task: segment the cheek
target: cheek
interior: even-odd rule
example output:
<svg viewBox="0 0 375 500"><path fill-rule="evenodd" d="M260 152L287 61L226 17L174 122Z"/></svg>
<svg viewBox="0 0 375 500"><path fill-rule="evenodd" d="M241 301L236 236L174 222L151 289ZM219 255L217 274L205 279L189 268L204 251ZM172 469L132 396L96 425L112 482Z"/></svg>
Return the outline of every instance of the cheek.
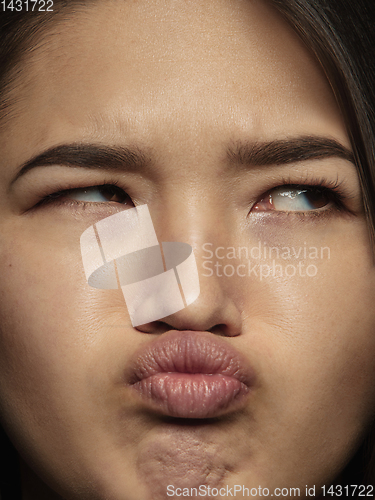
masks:
<svg viewBox="0 0 375 500"><path fill-rule="evenodd" d="M84 275L79 245L68 245L63 247L57 242L46 245L44 240L29 239L26 244L16 238L2 248L1 258L3 263L2 278L0 286L1 301L0 316L0 383L2 400L13 403L33 414L40 414L44 408L60 407L63 400L69 404L85 390L86 379L96 372L96 368L110 353L110 349L116 349L116 336L111 330L112 342L108 342L108 325L112 325L121 319L121 325L130 324L121 290L97 290L89 287Z"/></svg>
<svg viewBox="0 0 375 500"><path fill-rule="evenodd" d="M263 442L272 447L271 438L284 450L308 449L311 456L321 457L321 443L326 442L329 450L326 455L328 472L333 461L345 460L368 425L375 411L375 396L373 391L375 346L375 273L365 230L361 227L347 235L333 232L325 235L312 233L296 236L276 230L261 239L263 245L293 249L303 255L305 246L319 248L328 246L330 253L324 252L324 258L300 258L276 259L280 272L277 276L271 274L264 278L242 279L242 285L247 334L243 340L245 350L251 352L261 378L259 396L257 421L267 423L260 431ZM317 267L317 272L313 277L306 276L306 267L309 263ZM322 469L321 464L309 462L307 466L311 474ZM289 277L280 273L288 266L295 267L295 275ZM263 255L259 263L272 267L272 259ZM305 263L304 276L299 274L298 267L299 262ZM288 450L291 461L299 455ZM302 466L297 464L302 477Z"/></svg>
<svg viewBox="0 0 375 500"><path fill-rule="evenodd" d="M59 241L46 241L29 238L26 243L15 238L1 247L2 277L0 288L1 299L0 319L0 417L4 426L28 463L33 463L42 476L47 465L55 471L55 477L72 476L78 480L86 475L85 460L80 461L81 453L91 458L93 435L106 451L115 438L108 439L109 430L121 407L118 397L113 397L113 390L127 362L129 354L126 349L133 341L130 331L131 327L121 290L96 290L88 286L84 275L79 245L71 244L62 247ZM100 465L93 464L93 470L100 469ZM113 328L117 322L122 328Z"/></svg>

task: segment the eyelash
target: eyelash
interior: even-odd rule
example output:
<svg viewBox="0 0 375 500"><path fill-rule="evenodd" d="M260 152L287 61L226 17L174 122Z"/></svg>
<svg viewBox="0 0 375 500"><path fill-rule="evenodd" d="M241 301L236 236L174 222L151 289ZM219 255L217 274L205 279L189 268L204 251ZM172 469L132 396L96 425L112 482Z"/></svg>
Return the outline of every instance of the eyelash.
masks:
<svg viewBox="0 0 375 500"><path fill-rule="evenodd" d="M255 203L256 204L269 193L277 188L294 189L309 189L319 191L329 196L333 202L334 206L331 210L344 211L351 212L346 203L353 195L345 191L343 187L343 181L332 181L322 178L306 178L300 183L293 182L291 178L282 178L281 182L262 193ZM94 202L70 199L64 199L64 195L87 188L101 187L106 188L117 188L127 194L127 191L118 187L119 181L115 180L81 187L73 186L47 194L40 195L40 200L35 207L44 206L49 204L53 204L59 206L63 205L84 208L95 205L97 206L103 203L109 202ZM316 214L317 211L322 212L326 212L330 211L329 209L321 210L320 209L303 212L294 211L286 212L278 211L279 213L298 214Z"/></svg>
<svg viewBox="0 0 375 500"><path fill-rule="evenodd" d="M100 205L101 202L92 202L79 200L69 199L64 199L63 196L67 194L71 193L75 191L98 187L106 187L111 188L116 187L122 191L127 194L127 192L123 189L118 187L119 181L117 180L109 181L107 180L106 182L94 184L89 186L85 185L80 187L74 186L70 186L64 189L56 191L52 193L47 194L43 194L39 197L40 201L36 205L36 207L48 205L49 204L71 206L79 206L82 208L95 205Z"/></svg>
<svg viewBox="0 0 375 500"><path fill-rule="evenodd" d="M331 211L331 210L352 212L347 205L347 202L355 195L346 191L343 186L344 182L337 179L334 181L328 180L324 178L311 178L307 177L302 181L298 183L292 181L290 177L287 178L282 178L282 181L278 184L273 186L261 195L260 199L264 199L271 192L279 188L309 190L322 193L328 196L334 205L331 209L317 209L303 212L293 211L288 212L278 211L279 213L299 215L304 214L309 215ZM259 203L259 199L253 204L255 205Z"/></svg>

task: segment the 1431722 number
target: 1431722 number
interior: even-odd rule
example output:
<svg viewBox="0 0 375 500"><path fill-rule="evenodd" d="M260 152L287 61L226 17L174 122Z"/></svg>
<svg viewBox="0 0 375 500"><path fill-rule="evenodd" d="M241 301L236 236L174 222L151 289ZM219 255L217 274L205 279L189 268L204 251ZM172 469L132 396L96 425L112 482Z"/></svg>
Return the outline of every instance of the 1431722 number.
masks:
<svg viewBox="0 0 375 500"><path fill-rule="evenodd" d="M19 12L24 11L29 12L27 11L49 12L53 12L53 0L4 0L0 2L2 12L3 11L12 11Z"/></svg>

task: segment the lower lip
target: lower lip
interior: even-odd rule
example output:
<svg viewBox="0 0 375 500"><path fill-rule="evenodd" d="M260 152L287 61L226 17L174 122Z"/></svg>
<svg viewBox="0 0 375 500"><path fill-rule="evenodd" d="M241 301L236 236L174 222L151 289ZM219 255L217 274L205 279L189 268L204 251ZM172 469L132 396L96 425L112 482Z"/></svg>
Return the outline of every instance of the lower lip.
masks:
<svg viewBox="0 0 375 500"><path fill-rule="evenodd" d="M136 390L151 409L168 416L182 418L210 418L217 417L234 410L242 406L249 392L249 388L236 378L219 374L212 374L167 372L155 374L135 383L132 387Z"/></svg>

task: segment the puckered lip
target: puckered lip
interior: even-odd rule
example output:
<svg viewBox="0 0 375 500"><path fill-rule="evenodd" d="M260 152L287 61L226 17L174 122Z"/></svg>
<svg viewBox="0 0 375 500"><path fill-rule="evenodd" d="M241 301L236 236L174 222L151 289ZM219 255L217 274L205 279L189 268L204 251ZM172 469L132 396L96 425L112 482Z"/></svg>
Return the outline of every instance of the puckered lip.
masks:
<svg viewBox="0 0 375 500"><path fill-rule="evenodd" d="M227 341L209 332L185 331L170 331L143 346L136 354L130 368L129 385L141 398L144 404L150 409L168 416L184 418L212 418L237 409L243 406L255 381L255 373L245 357Z"/></svg>

